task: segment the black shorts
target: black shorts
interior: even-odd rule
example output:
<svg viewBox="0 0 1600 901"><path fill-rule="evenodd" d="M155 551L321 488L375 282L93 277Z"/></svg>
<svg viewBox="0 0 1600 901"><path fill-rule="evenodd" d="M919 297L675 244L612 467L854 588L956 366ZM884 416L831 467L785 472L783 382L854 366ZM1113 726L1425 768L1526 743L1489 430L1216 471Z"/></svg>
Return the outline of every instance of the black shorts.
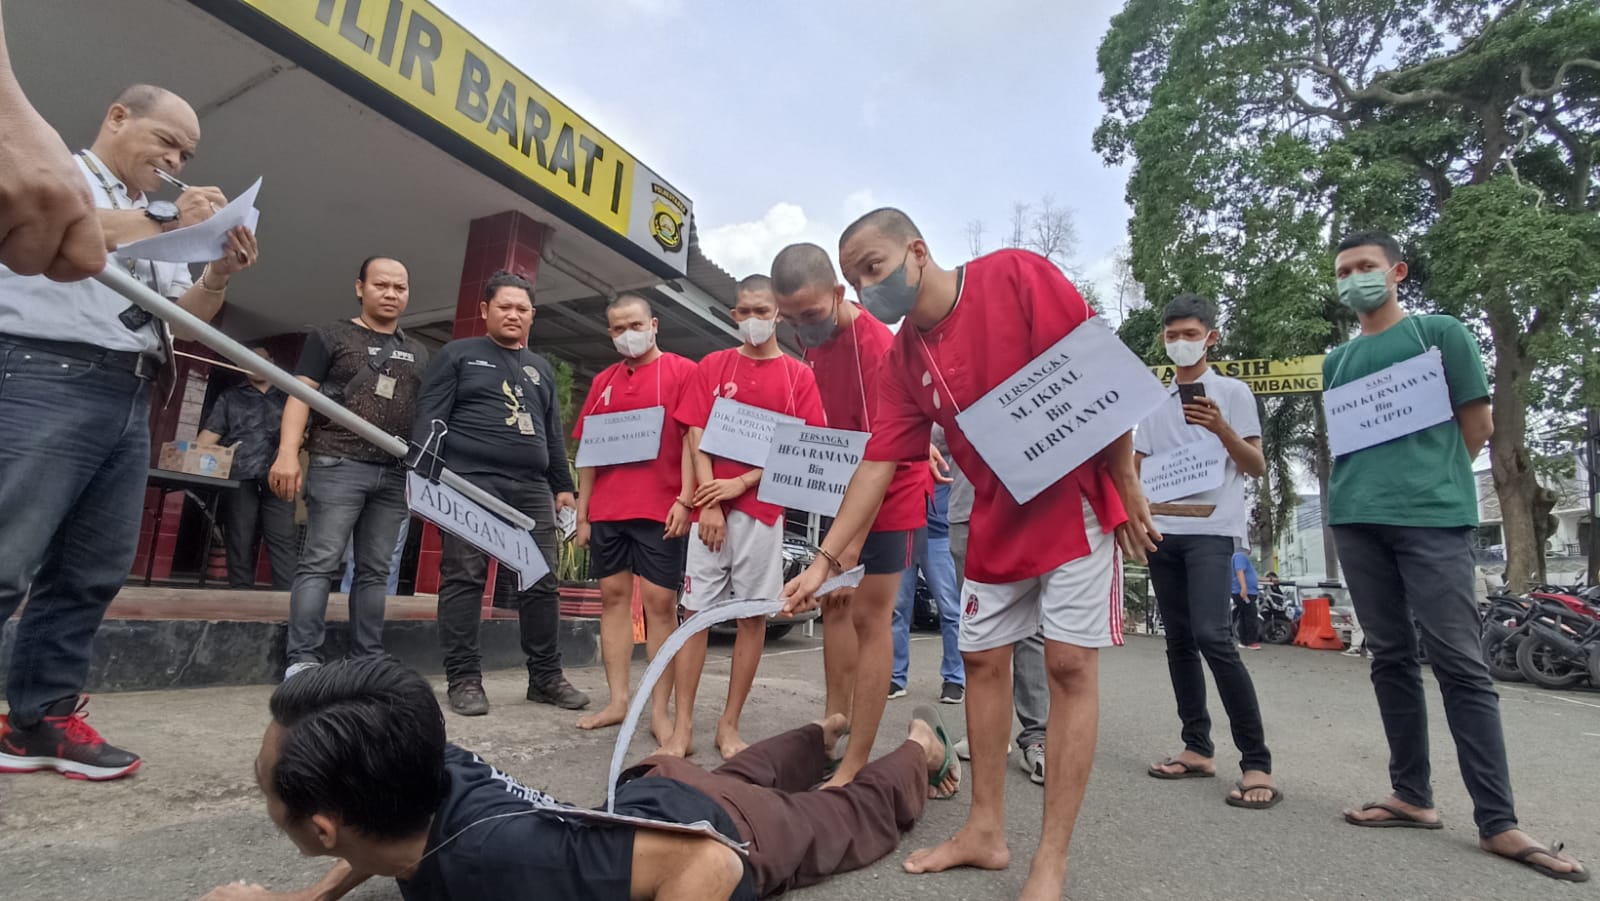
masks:
<svg viewBox="0 0 1600 901"><path fill-rule="evenodd" d="M630 572L656 585L677 591L682 588L687 549L687 536L671 539L663 538L665 524L656 521L636 519L621 521L592 522L590 536L590 566L592 579L601 579L623 572Z"/></svg>
<svg viewBox="0 0 1600 901"><path fill-rule="evenodd" d="M915 547L919 541L925 541L926 528L920 528L916 530L875 532L869 535L862 549L859 562L865 567L865 575L899 574L913 563Z"/></svg>

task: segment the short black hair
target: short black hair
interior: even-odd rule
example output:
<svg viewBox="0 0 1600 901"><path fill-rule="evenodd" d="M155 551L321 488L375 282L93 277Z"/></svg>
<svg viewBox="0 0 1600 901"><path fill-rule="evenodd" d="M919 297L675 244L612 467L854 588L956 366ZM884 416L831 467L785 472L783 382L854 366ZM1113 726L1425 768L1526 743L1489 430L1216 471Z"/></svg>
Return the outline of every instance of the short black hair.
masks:
<svg viewBox="0 0 1600 901"><path fill-rule="evenodd" d="M605 309L607 314L615 310L634 305L642 307L649 318L655 318L653 306L648 299L637 293L627 292L619 295L608 303Z"/></svg>
<svg viewBox="0 0 1600 901"><path fill-rule="evenodd" d="M773 292L773 282L769 276L760 274L752 274L741 279L737 284L736 293Z"/></svg>
<svg viewBox="0 0 1600 901"><path fill-rule="evenodd" d="M485 283L483 293L483 301L487 303L492 300L498 291L503 288L515 288L524 290L527 294L530 304L533 302L534 294L533 284L521 275L504 270L494 272Z"/></svg>
<svg viewBox="0 0 1600 901"><path fill-rule="evenodd" d="M271 715L283 730L277 763L267 778L294 823L321 812L374 839L393 840L413 836L425 830L445 797L445 725L440 708L428 680L390 656L375 656L337 662L302 672L280 685L269 700Z"/></svg>
<svg viewBox="0 0 1600 901"><path fill-rule="evenodd" d="M395 257L386 255L374 255L368 257L362 261L358 274L358 280L363 282L367 280L368 270L371 264L380 260L387 260L395 262L409 273L408 268L405 263Z"/></svg>
<svg viewBox="0 0 1600 901"><path fill-rule="evenodd" d="M1165 308L1162 321L1163 327L1175 321L1192 318L1197 319L1209 329L1216 328L1217 314L1216 306L1208 299L1198 294L1184 293L1173 298Z"/></svg>
<svg viewBox="0 0 1600 901"><path fill-rule="evenodd" d="M1339 242L1336 252L1366 246L1376 246L1382 249L1388 262L1392 265L1404 261L1404 256L1398 241L1390 234L1380 230L1360 230L1348 234Z"/></svg>
<svg viewBox="0 0 1600 901"><path fill-rule="evenodd" d="M818 245L810 243L796 243L785 247L775 258L772 264L771 279L774 292L781 295L789 295L810 286L832 287L838 282L833 264L826 251Z"/></svg>
<svg viewBox="0 0 1600 901"><path fill-rule="evenodd" d="M140 83L128 86L118 96L115 103L124 106L134 118L148 117L161 102L169 97L177 97L174 93L158 86Z"/></svg>
<svg viewBox="0 0 1600 901"><path fill-rule="evenodd" d="M897 208L883 207L866 213L848 226L841 235L840 242L841 247L860 231L869 227L874 228L889 236L908 240L919 239L923 237L920 231L907 214Z"/></svg>

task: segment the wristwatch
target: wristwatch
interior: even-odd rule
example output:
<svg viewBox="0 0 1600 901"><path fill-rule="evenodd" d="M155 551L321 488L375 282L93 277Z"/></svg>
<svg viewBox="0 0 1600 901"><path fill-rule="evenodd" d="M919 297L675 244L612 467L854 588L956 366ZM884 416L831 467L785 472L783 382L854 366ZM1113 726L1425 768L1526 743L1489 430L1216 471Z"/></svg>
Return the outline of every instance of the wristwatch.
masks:
<svg viewBox="0 0 1600 901"><path fill-rule="evenodd" d="M172 224L180 219L180 211L176 204L171 201L152 201L144 211L147 218L161 225Z"/></svg>

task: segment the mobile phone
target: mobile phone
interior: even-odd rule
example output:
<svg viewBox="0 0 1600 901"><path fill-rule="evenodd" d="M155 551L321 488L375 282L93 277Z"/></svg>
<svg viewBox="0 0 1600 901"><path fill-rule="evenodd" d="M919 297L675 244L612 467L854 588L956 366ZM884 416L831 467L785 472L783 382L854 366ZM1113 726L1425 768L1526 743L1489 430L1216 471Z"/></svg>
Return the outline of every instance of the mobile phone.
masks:
<svg viewBox="0 0 1600 901"><path fill-rule="evenodd" d="M1196 399L1206 397L1206 390L1203 384L1196 382L1196 383L1178 384L1178 392L1181 404L1187 404L1194 403Z"/></svg>

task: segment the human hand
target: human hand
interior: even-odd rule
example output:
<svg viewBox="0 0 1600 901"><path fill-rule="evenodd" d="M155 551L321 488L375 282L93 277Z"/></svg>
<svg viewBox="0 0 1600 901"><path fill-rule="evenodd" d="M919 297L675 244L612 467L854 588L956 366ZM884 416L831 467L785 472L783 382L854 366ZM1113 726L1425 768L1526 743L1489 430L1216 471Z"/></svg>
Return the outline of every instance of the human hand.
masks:
<svg viewBox="0 0 1600 901"><path fill-rule="evenodd" d="M299 461L298 454L292 455L280 452L269 470L269 486L278 497L291 502L302 488L303 476Z"/></svg>
<svg viewBox="0 0 1600 901"><path fill-rule="evenodd" d="M731 479L716 479L698 487L694 496L693 503L694 507L702 507L712 504L719 504L734 500L741 496L749 489L741 477Z"/></svg>
<svg viewBox="0 0 1600 901"><path fill-rule="evenodd" d="M87 185L80 169L60 137L36 112L13 84L13 96L0 84L0 154L0 263L21 275L43 275L57 281L82 280L102 270L106 262L106 242Z"/></svg>
<svg viewBox="0 0 1600 901"><path fill-rule="evenodd" d="M227 199L220 189L215 187L191 187L180 194L176 202L179 212L179 218L171 227L175 229L195 225L208 219L227 203Z"/></svg>
<svg viewBox="0 0 1600 901"><path fill-rule="evenodd" d="M1228 427L1216 402L1208 397L1194 397L1189 403L1182 404L1186 423L1203 427L1215 434L1219 435Z"/></svg>
<svg viewBox="0 0 1600 901"><path fill-rule="evenodd" d="M586 520L578 520L573 540L576 547L581 548L585 548L589 546L591 535L591 524Z"/></svg>
<svg viewBox="0 0 1600 901"><path fill-rule="evenodd" d="M954 480L950 475L951 467L946 459L936 446L930 445L929 465L935 484L953 484Z"/></svg>
<svg viewBox="0 0 1600 901"><path fill-rule="evenodd" d="M782 615L793 616L815 609L819 604L819 600L815 595L816 591L828 577L828 564L825 558L820 556L809 567L785 585L780 595L780 600L784 602Z"/></svg>
<svg viewBox="0 0 1600 901"><path fill-rule="evenodd" d="M1144 564L1148 562L1148 554L1155 551L1158 543L1164 539L1155 526L1149 504L1139 486L1118 486L1128 520L1116 528L1116 537L1123 553L1137 563Z"/></svg>
<svg viewBox="0 0 1600 901"><path fill-rule="evenodd" d="M270 891L258 884L241 881L236 882L217 887L203 897L200 901L305 901L313 896L307 892L280 893Z"/></svg>
<svg viewBox="0 0 1600 901"><path fill-rule="evenodd" d="M712 552L720 551L726 538L726 519L719 505L711 505L701 510L698 531L700 539Z"/></svg>
<svg viewBox="0 0 1600 901"><path fill-rule="evenodd" d="M230 277L255 264L259 258L259 249L256 237L249 229L242 226L230 230L227 234L224 251L221 257L211 263L210 267L213 272L225 278Z"/></svg>
<svg viewBox="0 0 1600 901"><path fill-rule="evenodd" d="M692 509L687 505L675 500L668 512L665 523L664 538L669 539L679 538L688 534L692 519Z"/></svg>
<svg viewBox="0 0 1600 901"><path fill-rule="evenodd" d="M561 492L555 495L554 502L554 507L557 512L565 508L573 509L576 513L577 506L576 495L572 492Z"/></svg>

